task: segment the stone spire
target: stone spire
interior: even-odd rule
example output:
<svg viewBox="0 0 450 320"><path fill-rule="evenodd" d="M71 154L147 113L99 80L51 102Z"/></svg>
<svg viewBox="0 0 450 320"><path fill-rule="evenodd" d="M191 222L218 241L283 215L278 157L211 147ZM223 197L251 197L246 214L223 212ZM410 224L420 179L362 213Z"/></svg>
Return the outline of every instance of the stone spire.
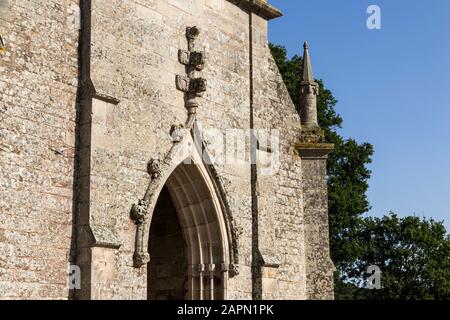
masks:
<svg viewBox="0 0 450 320"><path fill-rule="evenodd" d="M304 45L303 65L303 72L302 81L305 81L314 82L314 78L309 53L309 46L307 42L305 42Z"/></svg>
<svg viewBox="0 0 450 320"><path fill-rule="evenodd" d="M314 78L311 64L311 60L309 54L309 47L306 41L304 44L303 69L302 79L300 87L300 112L302 124L303 125L308 128L319 128L317 116L317 96L319 93L319 88L318 84L314 80Z"/></svg>

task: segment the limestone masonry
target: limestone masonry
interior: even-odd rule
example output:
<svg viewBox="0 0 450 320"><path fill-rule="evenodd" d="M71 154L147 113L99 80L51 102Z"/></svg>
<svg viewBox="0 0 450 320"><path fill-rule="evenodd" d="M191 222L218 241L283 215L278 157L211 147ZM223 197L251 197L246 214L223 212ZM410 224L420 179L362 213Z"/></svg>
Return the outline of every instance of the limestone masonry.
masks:
<svg viewBox="0 0 450 320"><path fill-rule="evenodd" d="M0 299L333 299L333 265L329 255L326 160L333 147L325 142L317 121L316 98L319 86L314 81L308 47L305 42L304 74L299 93L302 103L300 114L296 111L268 47L268 20L280 17L282 13L263 0L0 0Z"/></svg>

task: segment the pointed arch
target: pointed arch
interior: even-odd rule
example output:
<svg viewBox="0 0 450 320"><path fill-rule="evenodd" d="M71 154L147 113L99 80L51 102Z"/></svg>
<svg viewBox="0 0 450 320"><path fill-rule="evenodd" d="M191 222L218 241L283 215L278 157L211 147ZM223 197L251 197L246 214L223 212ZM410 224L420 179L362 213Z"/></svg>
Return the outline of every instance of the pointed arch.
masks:
<svg viewBox="0 0 450 320"><path fill-rule="evenodd" d="M186 245L187 267L187 299L227 299L227 286L229 275L229 266L236 264L234 245L235 241L227 209L226 201L223 197L224 193L220 191L218 181L211 176L211 168L205 166L190 136L184 144L185 148L180 148L174 157L170 157L171 162L158 180L158 182L149 198L149 224L144 227L143 243L145 252L149 251L150 229L155 208L163 188L166 187L175 207ZM150 260L153 252L149 252Z"/></svg>

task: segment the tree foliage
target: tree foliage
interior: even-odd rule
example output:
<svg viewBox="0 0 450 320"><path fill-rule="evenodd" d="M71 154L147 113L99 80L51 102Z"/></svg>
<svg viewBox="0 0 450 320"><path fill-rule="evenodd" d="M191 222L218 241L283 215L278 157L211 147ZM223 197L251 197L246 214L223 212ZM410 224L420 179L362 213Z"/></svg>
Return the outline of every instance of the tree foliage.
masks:
<svg viewBox="0 0 450 320"><path fill-rule="evenodd" d="M352 283L357 288L361 288L363 284L360 279L368 278L366 272L369 266L376 265L381 269L382 288L378 290L367 290L358 289L346 298L387 299L415 300L422 299L450 299L450 239L442 223L431 220L422 219L412 216L400 218L393 213L382 218L369 218L365 219L360 231L358 241L364 245L364 250L353 265L349 265L344 272L350 280L347 289Z"/></svg>

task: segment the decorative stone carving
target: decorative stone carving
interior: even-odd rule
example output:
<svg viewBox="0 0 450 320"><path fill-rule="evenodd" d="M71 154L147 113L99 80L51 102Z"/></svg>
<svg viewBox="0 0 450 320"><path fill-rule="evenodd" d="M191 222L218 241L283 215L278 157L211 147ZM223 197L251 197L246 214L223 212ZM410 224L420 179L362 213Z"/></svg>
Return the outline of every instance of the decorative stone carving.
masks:
<svg viewBox="0 0 450 320"><path fill-rule="evenodd" d="M206 62L205 55L203 52L201 52L193 51L195 52L191 52L190 55L189 64L195 66L196 70L200 71L203 69Z"/></svg>
<svg viewBox="0 0 450 320"><path fill-rule="evenodd" d="M207 82L206 79L200 77L196 77L196 71L201 71L205 65L205 53L195 50L195 42L201 31L195 26L186 28L186 36L188 44L188 50L179 50L178 54L179 62L187 66L186 71L187 75L176 75L176 85L177 89L185 93L185 106L188 110L189 115L195 115L199 104L196 97L201 97L206 90L207 86Z"/></svg>
<svg viewBox="0 0 450 320"><path fill-rule="evenodd" d="M201 71L204 67L205 63L205 54L202 52L191 52L184 50L179 50L179 61L181 64L194 66L197 71Z"/></svg>
<svg viewBox="0 0 450 320"><path fill-rule="evenodd" d="M180 75L177 75L176 78L176 85L177 89L186 93L189 92L189 86L190 80L188 77Z"/></svg>
<svg viewBox="0 0 450 320"><path fill-rule="evenodd" d="M177 89L193 96L201 97L206 90L207 86L207 80L203 78L195 78L191 79L187 77L179 75L177 75L176 80Z"/></svg>
<svg viewBox="0 0 450 320"><path fill-rule="evenodd" d="M230 277L232 277L236 276L240 274L240 268L238 264L230 264L229 269L229 273Z"/></svg>
<svg viewBox="0 0 450 320"><path fill-rule="evenodd" d="M151 159L148 163L147 167L147 171L150 176L154 179L159 178L162 174L161 164L161 160L159 159Z"/></svg>
<svg viewBox="0 0 450 320"><path fill-rule="evenodd" d="M194 27L187 27L186 30L186 36L188 40L188 41L192 41L196 39L199 35L200 33L200 29L196 26L192 26Z"/></svg>
<svg viewBox="0 0 450 320"><path fill-rule="evenodd" d="M144 249L144 237L147 225L148 214L155 205L155 193L160 189L164 172L169 169L177 155L183 148L183 144L184 138L188 135L196 120L196 111L199 105L197 98L201 96L206 91L207 83L206 79L200 77L196 77L196 71L202 70L205 64L205 55L201 52L195 51L195 40L201 32L196 26L186 28L186 36L188 43L188 51L183 50L179 50L178 55L179 62L187 66L187 75L176 75L176 85L177 89L185 93L185 105L188 110L188 117L185 125L172 125L170 133L173 144L172 148L163 160L157 159L151 159L147 166L147 170L151 177L147 190L143 199L133 206L131 210L131 219L135 221L136 225L135 252L133 256L134 267L139 268L149 262L149 256Z"/></svg>
<svg viewBox="0 0 450 320"><path fill-rule="evenodd" d="M190 92L195 94L200 97L204 95L202 94L206 91L207 87L207 80L203 78L194 78L196 79L191 79L190 86Z"/></svg>
<svg viewBox="0 0 450 320"><path fill-rule="evenodd" d="M146 222L148 217L148 203L144 200L139 200L138 204L133 204L131 211L130 216L137 226L136 230L135 245L135 251L133 257L133 262L135 267L139 268L143 265L149 262L149 257L148 253L144 252L143 249L144 227L146 226Z"/></svg>
<svg viewBox="0 0 450 320"><path fill-rule="evenodd" d="M148 262L146 245L144 245L145 236L148 231L148 224L147 222L156 203L156 198L159 192L160 187L163 182L162 178L164 174L170 167L173 161L179 161L177 157L178 154L183 153L184 143L181 143L189 132L190 127L181 125L172 126L171 133L179 143L174 143L168 154L162 159L151 159L147 166L148 173L150 174L151 178L143 199L138 202L138 204L133 205L131 211L131 219L137 224L135 240L135 252L133 257L134 267L139 268ZM195 118L195 114L188 116L188 120L193 117Z"/></svg>
<svg viewBox="0 0 450 320"><path fill-rule="evenodd" d="M178 58L180 63L184 65L189 65L190 63L190 52L185 50L180 49L178 52Z"/></svg>
<svg viewBox="0 0 450 320"><path fill-rule="evenodd" d="M138 204L134 204L132 207L130 215L131 219L137 224L141 224L145 222L147 217L148 207L148 206L147 202L143 200L139 200Z"/></svg>
<svg viewBox="0 0 450 320"><path fill-rule="evenodd" d="M173 143L178 143L182 141L186 134L186 130L184 125L180 124L178 125L174 125L171 127L170 134L171 138Z"/></svg>
<svg viewBox="0 0 450 320"><path fill-rule="evenodd" d="M150 257L149 253L141 252L135 252L133 255L133 263L136 268L139 268L146 264L148 264L150 261Z"/></svg>

